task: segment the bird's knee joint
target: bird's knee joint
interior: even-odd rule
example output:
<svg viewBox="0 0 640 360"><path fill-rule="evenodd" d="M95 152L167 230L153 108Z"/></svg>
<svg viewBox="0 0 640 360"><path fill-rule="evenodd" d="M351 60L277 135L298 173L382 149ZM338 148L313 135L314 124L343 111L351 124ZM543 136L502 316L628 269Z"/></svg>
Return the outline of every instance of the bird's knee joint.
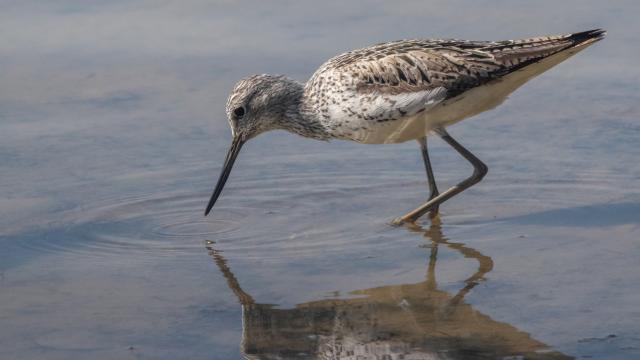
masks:
<svg viewBox="0 0 640 360"><path fill-rule="evenodd" d="M474 177L477 178L478 181L482 180L488 172L488 168L484 163L480 163L479 166L476 167L474 171Z"/></svg>

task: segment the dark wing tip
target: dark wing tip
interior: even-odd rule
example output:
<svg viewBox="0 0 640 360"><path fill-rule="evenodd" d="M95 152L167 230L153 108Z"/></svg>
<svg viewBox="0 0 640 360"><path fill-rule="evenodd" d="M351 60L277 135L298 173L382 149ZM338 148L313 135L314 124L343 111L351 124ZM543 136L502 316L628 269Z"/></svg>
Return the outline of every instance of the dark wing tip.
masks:
<svg viewBox="0 0 640 360"><path fill-rule="evenodd" d="M576 45L582 43L586 41L592 40L597 41L603 39L606 35L606 31L602 29L596 29L575 33L570 35L569 37Z"/></svg>

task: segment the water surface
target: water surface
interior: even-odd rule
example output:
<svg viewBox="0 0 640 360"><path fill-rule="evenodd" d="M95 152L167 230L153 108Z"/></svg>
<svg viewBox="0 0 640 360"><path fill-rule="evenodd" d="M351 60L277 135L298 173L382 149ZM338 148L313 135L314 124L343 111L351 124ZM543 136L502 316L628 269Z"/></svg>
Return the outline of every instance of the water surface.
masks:
<svg viewBox="0 0 640 360"><path fill-rule="evenodd" d="M131 358L167 359L314 358L440 358L627 359L640 357L640 287L637 280L640 269L640 126L638 5L632 1L609 3L592 1L517 3L508 2L408 1L390 3L202 2L159 3L150 1L68 2L7 1L0 15L0 257L0 347L10 359ZM480 157L491 169L483 182L443 205L439 222L422 221L414 228L389 226L390 220L425 201L428 192L417 144L363 146L345 142L316 142L280 132L262 135L245 146L222 196L209 218L202 215L231 138L223 112L227 93L237 79L252 73L281 73L303 81L327 58L343 51L387 40L421 37L499 39L584 30L599 27L608 29L608 38L526 85L498 109L451 127L451 134ZM430 140L436 175L441 189L467 176L472 169L439 139Z"/></svg>

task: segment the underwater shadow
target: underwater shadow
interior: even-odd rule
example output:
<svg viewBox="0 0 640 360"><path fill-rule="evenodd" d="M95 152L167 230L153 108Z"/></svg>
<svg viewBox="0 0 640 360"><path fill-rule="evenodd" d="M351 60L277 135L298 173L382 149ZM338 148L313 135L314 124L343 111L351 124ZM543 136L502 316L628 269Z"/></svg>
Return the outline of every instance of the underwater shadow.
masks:
<svg viewBox="0 0 640 360"><path fill-rule="evenodd" d="M506 323L496 321L476 310L464 301L464 297L481 282L493 268L493 259L463 244L451 242L443 235L439 220L435 219L429 229L412 226L409 231L420 233L428 240L429 258L424 280L417 283L392 285L352 291L359 297L344 299L325 299L297 304L293 309L279 309L270 304L258 304L250 293L242 288L222 253L211 246L206 247L242 307L243 334L240 346L242 354L246 359L480 359L573 359L534 339L528 334ZM436 277L438 252L444 246L478 262L477 270L465 280L462 288L453 294L439 289Z"/></svg>
<svg viewBox="0 0 640 360"><path fill-rule="evenodd" d="M585 227L604 227L628 224L636 224L640 213L640 203L624 202L626 203L608 203L550 210L540 212L501 219L501 221L505 221L518 224L529 225L562 226Z"/></svg>

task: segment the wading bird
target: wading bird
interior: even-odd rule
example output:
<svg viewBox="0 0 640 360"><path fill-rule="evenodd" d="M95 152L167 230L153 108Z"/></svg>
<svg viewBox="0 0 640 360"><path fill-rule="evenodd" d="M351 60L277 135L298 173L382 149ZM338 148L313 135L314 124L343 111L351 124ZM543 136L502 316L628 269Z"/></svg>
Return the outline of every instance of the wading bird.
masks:
<svg viewBox="0 0 640 360"><path fill-rule="evenodd" d="M405 40L390 42L348 52L330 59L317 70L305 85L283 76L256 75L243 79L236 84L227 101L226 110L232 133L233 139L217 184L205 211L207 216L220 194L243 143L268 130L282 129L302 136L319 140L342 139L368 144L396 143L417 140L420 145L430 188L430 199L423 205L396 219L393 223L413 222L426 213L435 216L441 203L480 181L487 172L487 166L448 134L445 128L466 118L494 108L503 102L509 94L529 80L605 37L605 31L598 29L571 34L502 41L428 40ZM427 137L431 134L438 135L474 166L474 172L471 176L442 193L438 192L427 148Z"/></svg>

